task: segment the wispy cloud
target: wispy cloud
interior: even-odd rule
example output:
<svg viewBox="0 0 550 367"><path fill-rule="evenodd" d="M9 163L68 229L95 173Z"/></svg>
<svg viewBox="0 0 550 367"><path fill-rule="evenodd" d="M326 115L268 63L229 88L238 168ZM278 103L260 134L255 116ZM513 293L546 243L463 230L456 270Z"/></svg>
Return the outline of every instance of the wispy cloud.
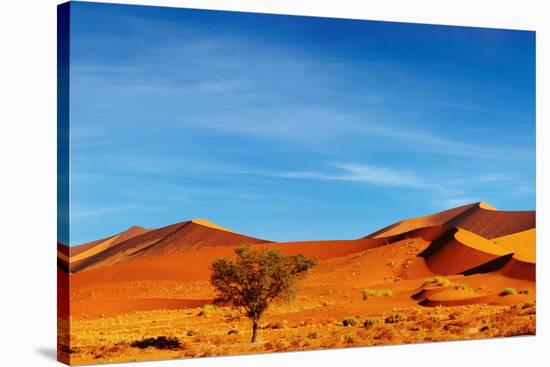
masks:
<svg viewBox="0 0 550 367"><path fill-rule="evenodd" d="M384 166L359 163L339 162L331 162L326 164L326 170L267 171L263 170L246 170L236 171L232 173L253 174L288 179L349 182L363 184L391 189L410 189L417 190L430 194L431 199L436 207L448 207L457 206L486 199L487 198L478 196L500 186L513 187L509 191L511 195L525 195L531 192L523 181L514 175L506 174L500 172L477 174L472 173L466 177L462 177L439 171L421 172Z"/></svg>
<svg viewBox="0 0 550 367"><path fill-rule="evenodd" d="M311 171L281 172L274 174L278 177L300 179L329 180L340 181L357 182L380 186L393 187L403 187L416 188L430 190L445 190L440 185L426 180L420 176L411 171L393 169L393 168L351 163L331 163L331 166L335 167L338 171L330 173L323 173Z"/></svg>

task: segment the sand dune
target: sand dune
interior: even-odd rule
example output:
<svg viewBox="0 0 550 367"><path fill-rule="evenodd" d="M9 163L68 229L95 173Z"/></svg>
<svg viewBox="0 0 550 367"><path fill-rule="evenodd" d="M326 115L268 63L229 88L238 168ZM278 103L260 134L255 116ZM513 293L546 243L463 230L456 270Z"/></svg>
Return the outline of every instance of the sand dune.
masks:
<svg viewBox="0 0 550 367"><path fill-rule="evenodd" d="M71 269L75 272L94 269L112 265L140 257L171 253L203 247L228 246L242 245L248 243L263 243L268 241L237 234L206 220L193 220L191 221L183 222L152 230L134 231L132 236L128 236L124 239L123 234L111 237L76 255L71 263Z"/></svg>
<svg viewBox="0 0 550 367"><path fill-rule="evenodd" d="M211 261L220 257L232 257L236 247L246 244L259 248L274 247L287 254L304 254L318 259L319 263L314 272L315 286L306 287L304 292L311 297L319 297L326 292L335 292L333 297L345 297L340 292L363 287L388 288L394 290L395 296L370 302L370 307L377 310L399 304L403 306L419 304L424 306L443 305L448 306L503 301L495 298L503 287L512 286L534 289L535 273L535 245L534 212L501 212L482 202L463 206L432 215L400 221L361 239L288 242L272 242L239 234L205 219L196 219L155 229L133 227L122 233L72 248L70 252L71 276L71 312L92 315L94 309L102 309L106 315L142 310L185 308L204 303L213 296L208 285ZM425 278L440 274L452 280L456 278L475 287L474 292L457 289L420 288ZM57 247L61 266L69 259L66 246ZM349 310L362 309L360 291L355 292L356 301L351 301ZM168 288L154 289L162 284L171 284Z"/></svg>
<svg viewBox="0 0 550 367"><path fill-rule="evenodd" d="M535 228L535 222L536 216L534 211L500 211L484 202L480 202L455 208L431 215L408 219L397 222L367 236L370 238L378 238L390 236L410 231L410 230L424 227L441 225L448 227L454 227L464 229L488 239L500 237Z"/></svg>
<svg viewBox="0 0 550 367"><path fill-rule="evenodd" d="M367 236L369 238L376 238L387 237L411 231L412 230L425 227L436 226L442 225L457 216L479 205L479 203L475 203L454 208L438 213L404 220L397 222L379 230Z"/></svg>
<svg viewBox="0 0 550 367"><path fill-rule="evenodd" d="M478 205L443 223L447 226L453 226L458 228L462 228L488 239L492 239L535 228L536 215L534 211L500 211L492 209L486 209L486 205Z"/></svg>

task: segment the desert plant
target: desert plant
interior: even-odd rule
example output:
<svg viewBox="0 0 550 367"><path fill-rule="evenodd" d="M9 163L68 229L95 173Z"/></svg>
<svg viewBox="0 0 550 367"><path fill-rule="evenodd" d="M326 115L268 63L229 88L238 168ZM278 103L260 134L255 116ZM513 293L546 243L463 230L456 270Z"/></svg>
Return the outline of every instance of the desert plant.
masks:
<svg viewBox="0 0 550 367"><path fill-rule="evenodd" d="M474 292L474 290L470 287L465 284L461 283L454 283L453 285L454 289L461 290L468 292Z"/></svg>
<svg viewBox="0 0 550 367"><path fill-rule="evenodd" d="M516 295L517 293L516 289L512 287L506 287L508 288L504 288L500 293L501 296Z"/></svg>
<svg viewBox="0 0 550 367"><path fill-rule="evenodd" d="M441 276L436 276L428 278L426 278L424 283L425 285L430 284L434 284L445 287L445 286L449 286L452 282L448 279Z"/></svg>
<svg viewBox="0 0 550 367"><path fill-rule="evenodd" d="M210 281L218 293L215 299L215 304L227 304L237 308L244 309L245 314L252 322L252 335L251 342L255 342L260 319L271 303L277 300L291 300L297 293L296 280L305 274L311 268L316 265L316 260L309 258L302 254L290 256L285 256L278 250L274 248L253 250L249 245L235 249L236 259L232 260L223 258L215 260L212 264Z"/></svg>
<svg viewBox="0 0 550 367"><path fill-rule="evenodd" d="M151 347L158 349L179 349L181 346L177 338L173 338L164 336L157 337L147 338L141 340L135 341L131 343L132 347L143 349Z"/></svg>
<svg viewBox="0 0 550 367"><path fill-rule="evenodd" d="M529 294L529 290L528 289L524 289L522 290L521 290L517 293L520 294Z"/></svg>
<svg viewBox="0 0 550 367"><path fill-rule="evenodd" d="M363 323L363 327L367 328L375 324L381 323L380 322L380 320L378 318L374 317L370 317L366 319L365 319Z"/></svg>
<svg viewBox="0 0 550 367"><path fill-rule="evenodd" d="M348 326L356 326L358 322L356 318L354 317L348 317L343 320L342 321L342 325L347 327Z"/></svg>
<svg viewBox="0 0 550 367"><path fill-rule="evenodd" d="M385 323L392 324L400 322L405 321L406 317L402 314L397 312L393 312L384 319Z"/></svg>
<svg viewBox="0 0 550 367"><path fill-rule="evenodd" d="M203 306L201 310L198 314L198 316L207 316L213 312L216 311L216 306L211 304L207 304Z"/></svg>
<svg viewBox="0 0 550 367"><path fill-rule="evenodd" d="M364 300L366 300L373 297L384 297L393 296L393 291L390 289L364 289L362 293L363 299Z"/></svg>
<svg viewBox="0 0 550 367"><path fill-rule="evenodd" d="M283 323L279 322L268 323L264 328L267 329L280 329L284 328L284 327Z"/></svg>
<svg viewBox="0 0 550 367"><path fill-rule="evenodd" d="M318 333L314 331L314 332L309 333L307 336L309 339L317 339L318 337Z"/></svg>

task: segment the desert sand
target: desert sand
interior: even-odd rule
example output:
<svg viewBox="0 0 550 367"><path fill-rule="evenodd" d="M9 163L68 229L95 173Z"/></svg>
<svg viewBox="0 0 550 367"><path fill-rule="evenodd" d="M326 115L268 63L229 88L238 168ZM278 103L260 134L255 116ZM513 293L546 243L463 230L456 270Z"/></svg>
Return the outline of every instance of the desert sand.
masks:
<svg viewBox="0 0 550 367"><path fill-rule="evenodd" d="M155 229L135 227L100 240L69 248L58 243L59 311L60 334L59 341L60 359L73 365L124 361L236 354L468 339L535 334L536 314L536 288L535 211L500 211L485 203L480 202L421 217L403 220L360 239L293 242L273 242L236 233L206 219L196 219ZM234 249L245 244L258 248L275 247L287 254L304 254L318 259L318 264L307 277L300 281L296 299L289 303L274 304L263 319L259 343L250 344L250 321L231 308L210 306L215 293L209 282L211 262L218 257L233 257ZM136 346L136 341L163 336L177 340L179 345L168 349Z"/></svg>

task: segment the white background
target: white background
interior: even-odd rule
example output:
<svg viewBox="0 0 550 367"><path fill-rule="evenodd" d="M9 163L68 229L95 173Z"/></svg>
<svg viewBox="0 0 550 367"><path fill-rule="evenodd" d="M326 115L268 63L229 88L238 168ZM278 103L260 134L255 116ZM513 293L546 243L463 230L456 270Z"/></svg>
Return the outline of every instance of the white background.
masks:
<svg viewBox="0 0 550 367"><path fill-rule="evenodd" d="M55 364L56 306L55 296L56 250L56 6L56 0L5 0L0 2L0 180L0 312L0 366L46 366ZM140 366L275 366L394 365L403 364L414 366L529 366L548 365L550 338L548 291L549 270L547 266L549 238L548 196L542 188L550 187L547 172L549 149L548 107L549 65L550 11L544 8L546 1L390 0L376 2L337 0L306 0L146 1L123 1L129 3L323 16L537 30L537 38L537 279L537 336L492 340L361 348L337 350L154 362Z"/></svg>

